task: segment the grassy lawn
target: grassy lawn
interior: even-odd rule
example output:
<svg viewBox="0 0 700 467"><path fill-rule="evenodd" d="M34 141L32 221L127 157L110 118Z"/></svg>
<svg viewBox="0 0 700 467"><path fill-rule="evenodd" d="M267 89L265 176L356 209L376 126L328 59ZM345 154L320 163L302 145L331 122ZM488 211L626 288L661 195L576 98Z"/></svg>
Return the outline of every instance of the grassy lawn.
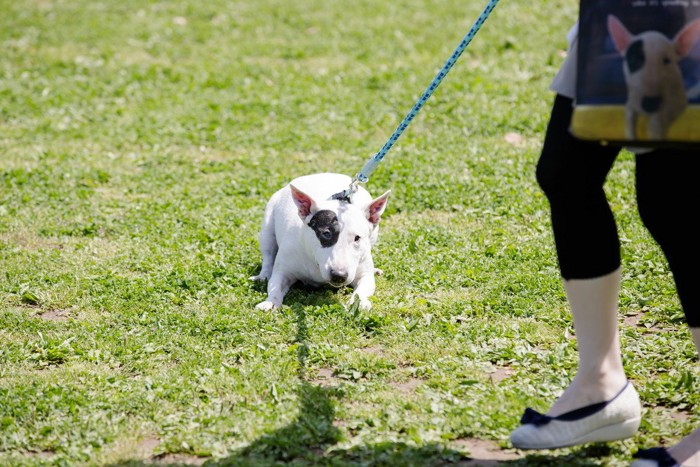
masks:
<svg viewBox="0 0 700 467"><path fill-rule="evenodd" d="M470 458L510 465L627 465L637 448L675 440L700 423L697 356L683 319L667 265L636 213L632 156L624 152L610 175L607 188L623 242L623 278L620 309L625 366L645 402L641 432L631 441L527 453L511 449L507 438L527 405L544 411L572 378L577 355L571 322L559 276L546 203L533 174L553 94L547 88L564 55L566 33L577 15L576 1L501 2L454 68L365 186L375 196L392 189L373 258L382 271L370 312L346 310L351 290L294 288L279 311L259 312L253 306L265 297L264 287L248 280L261 266L257 235L267 197L294 177L324 170L354 175L385 142L483 9L487 1L427 0L361 1L327 0L170 0L0 0L0 411L0 465L133 465L152 464L392 466L474 465Z"/></svg>

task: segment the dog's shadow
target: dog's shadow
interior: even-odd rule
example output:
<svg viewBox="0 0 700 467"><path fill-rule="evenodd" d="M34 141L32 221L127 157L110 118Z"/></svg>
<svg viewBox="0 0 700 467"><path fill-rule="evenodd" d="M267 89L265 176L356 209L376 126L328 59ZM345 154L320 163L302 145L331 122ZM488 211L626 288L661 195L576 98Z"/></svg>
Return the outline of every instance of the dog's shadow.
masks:
<svg viewBox="0 0 700 467"><path fill-rule="evenodd" d="M297 394L300 406L297 418L289 424L273 432L263 436L249 445L223 459L207 462L207 466L262 466L285 465L392 466L443 466L467 460L462 453L444 448L436 444L430 444L422 447L410 446L404 443L386 442L369 445L361 445L345 450L328 450L343 439L342 431L335 425L335 407L344 396L344 392L340 386L324 386L310 382L306 374L306 362L308 355L306 314L303 306L293 305L293 309L296 314L297 324L297 356L299 364Z"/></svg>

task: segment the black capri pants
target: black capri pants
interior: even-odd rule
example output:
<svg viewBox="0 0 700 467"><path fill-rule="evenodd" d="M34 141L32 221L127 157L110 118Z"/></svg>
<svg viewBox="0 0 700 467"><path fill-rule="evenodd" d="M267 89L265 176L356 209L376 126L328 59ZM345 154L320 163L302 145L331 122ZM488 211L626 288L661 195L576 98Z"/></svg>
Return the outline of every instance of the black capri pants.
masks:
<svg viewBox="0 0 700 467"><path fill-rule="evenodd" d="M580 140L571 135L569 129L573 107L572 99L557 94L555 99L542 150L536 171L537 180L550 203L552 226L561 274L564 279L584 279L600 277L612 272L620 266L620 245L616 224L603 187L608 173L622 148ZM636 191L639 214L644 224L665 255L674 278L679 298L689 326L700 328L700 235L694 225L700 216L700 151L693 151L664 148L636 155Z"/></svg>

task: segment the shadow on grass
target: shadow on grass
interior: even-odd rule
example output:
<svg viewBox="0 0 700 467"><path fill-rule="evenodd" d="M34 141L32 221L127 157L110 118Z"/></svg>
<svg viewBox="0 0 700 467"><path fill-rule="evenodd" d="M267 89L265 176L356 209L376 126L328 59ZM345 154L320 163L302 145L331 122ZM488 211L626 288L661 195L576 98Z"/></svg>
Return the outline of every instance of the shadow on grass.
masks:
<svg viewBox="0 0 700 467"><path fill-rule="evenodd" d="M297 306L321 306L326 305L330 306L337 305L343 306L342 300L339 297L339 292L351 290L350 286L345 286L340 289L327 284L316 286L305 284L302 282L295 282L284 297L283 304L292 308L299 313L303 313L296 310ZM258 301L262 301L267 295L267 281L251 281L251 288L255 291L264 294L257 298L255 303L251 304L252 307Z"/></svg>
<svg viewBox="0 0 700 467"><path fill-rule="evenodd" d="M294 307L297 318L297 341L299 345L297 355L299 362L299 385L297 391L300 403L299 416L287 426L262 437L243 449L217 461L211 461L205 464L209 466L256 466L279 465L329 465L346 466L350 465L405 466L445 465L458 461L463 458L462 454L455 451L449 451L439 446L412 447L402 443L385 442L369 446L360 446L347 450L326 450L341 441L341 431L334 425L335 405L344 395L338 387L326 387L310 383L306 376L306 361L308 354L307 341L308 331L305 314L302 307Z"/></svg>
<svg viewBox="0 0 700 467"><path fill-rule="evenodd" d="M225 458L207 461L203 465L213 467L243 466L258 467L289 465L298 466L379 466L394 467L481 466L485 467L506 466L598 466L603 464L587 460L608 456L612 451L607 445L595 445L560 456L530 455L514 460L479 459L466 457L462 452L434 443L421 446L413 446L405 443L388 441L356 446L349 449L330 449L342 439L342 432L334 425L335 405L343 396L343 391L338 387L326 387L308 382L306 375L306 360L308 355L306 318L302 307L294 307L297 315L298 333L299 384L297 391L300 404L298 417L286 426L263 436L246 447L232 453ZM196 462L169 462L165 459L154 459L147 462L131 460L116 465L122 466L173 465L190 465Z"/></svg>

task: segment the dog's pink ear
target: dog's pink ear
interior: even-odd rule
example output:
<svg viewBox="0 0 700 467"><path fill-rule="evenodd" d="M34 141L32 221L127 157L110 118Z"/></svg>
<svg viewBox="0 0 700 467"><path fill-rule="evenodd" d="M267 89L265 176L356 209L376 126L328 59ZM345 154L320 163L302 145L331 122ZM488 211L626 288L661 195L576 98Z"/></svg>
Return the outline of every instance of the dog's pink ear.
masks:
<svg viewBox="0 0 700 467"><path fill-rule="evenodd" d="M688 54L693 47L700 36L700 19L696 19L685 26L674 38L674 44L679 57L683 57Z"/></svg>
<svg viewBox="0 0 700 467"><path fill-rule="evenodd" d="M370 223L377 225L380 220L381 216L385 209L387 203L388 197L391 191L389 190L379 197L373 200L370 204L367 209L367 217Z"/></svg>
<svg viewBox="0 0 700 467"><path fill-rule="evenodd" d="M608 29L616 49L621 53L625 51L629 45L632 35L615 15L608 15L607 22Z"/></svg>
<svg viewBox="0 0 700 467"><path fill-rule="evenodd" d="M312 198L300 190L295 187L294 185L290 184L290 187L293 200L297 207L299 216L303 220L311 213L316 210L316 205Z"/></svg>

